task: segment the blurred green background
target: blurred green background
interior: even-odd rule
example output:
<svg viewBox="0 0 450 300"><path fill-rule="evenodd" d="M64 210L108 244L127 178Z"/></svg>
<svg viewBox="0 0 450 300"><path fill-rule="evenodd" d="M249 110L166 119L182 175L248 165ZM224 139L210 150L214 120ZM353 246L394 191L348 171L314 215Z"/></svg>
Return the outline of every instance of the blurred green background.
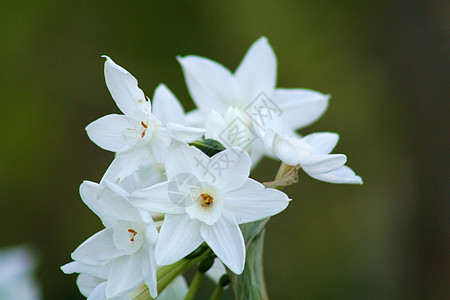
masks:
<svg viewBox="0 0 450 300"><path fill-rule="evenodd" d="M449 238L448 214L449 209L446 167L448 163L447 125L449 52L449 7L446 1L214 1L29 1L17 0L0 2L0 247L24 243L35 246L40 257L38 275L45 299L80 299L73 275L63 275L58 266L70 261L70 253L83 241L102 227L99 220L80 200L77 187L85 179L98 181L114 156L91 143L83 129L87 124L104 115L118 111L104 83L102 54L107 54L138 78L140 86L150 97L160 81L166 83L182 102L187 111L193 108L176 55L198 54L218 61L234 71L250 45L262 35L267 36L278 58L278 87L306 87L333 95L328 111L319 121L300 132L336 131L342 136L335 152L348 154L348 164L364 179L364 186L333 185L316 181L302 173L298 184L286 190L293 200L286 211L272 219L267 228L265 254L266 282L271 299L442 299L448 296ZM272 180L279 164L266 158L252 176L261 181ZM211 285L203 293L204 300Z"/></svg>

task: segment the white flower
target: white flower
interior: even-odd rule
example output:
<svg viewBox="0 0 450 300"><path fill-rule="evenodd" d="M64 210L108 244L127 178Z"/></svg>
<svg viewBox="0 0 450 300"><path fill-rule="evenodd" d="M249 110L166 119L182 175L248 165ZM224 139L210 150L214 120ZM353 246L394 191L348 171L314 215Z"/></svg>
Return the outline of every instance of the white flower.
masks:
<svg viewBox="0 0 450 300"><path fill-rule="evenodd" d="M0 299L10 299L33 300L41 299L40 292L33 273L36 266L36 261L34 255L30 249L24 246L18 246L0 250Z"/></svg>
<svg viewBox="0 0 450 300"><path fill-rule="evenodd" d="M265 144L270 153L288 165L295 166L299 164L304 171L309 175L314 178L322 181L334 183L362 184L362 179L358 176L348 167L344 166L346 162L347 158L344 154L330 154L336 145L339 139L339 135L335 133L324 132L311 134L302 138L293 133L287 134L279 133L271 128L266 131L264 138Z"/></svg>
<svg viewBox="0 0 450 300"><path fill-rule="evenodd" d="M163 162L166 151L170 144L170 136L186 141L192 141L199 138L204 134L204 130L185 126L186 122L183 109L178 101L166 86L162 84L158 86L153 96L153 113L150 101L147 101L143 92L138 86L137 80L127 71L105 55L106 60L105 65L105 77L107 86L115 102L124 115L113 114L105 116L93 122L86 127L87 132L91 140L103 149L117 153L116 157L103 178L112 181L119 181L130 174L138 168L139 164L153 156L157 162Z"/></svg>
<svg viewBox="0 0 450 300"><path fill-rule="evenodd" d="M150 214L139 210L132 206L121 197L128 192L113 184L114 190L86 180L80 187L80 195L85 204L99 216L106 228L93 235L78 247L72 254L72 259L87 265L108 265L107 278L96 276L107 280L105 287L105 294L107 298L119 297L127 294L136 288L144 281L148 287L153 298L157 295L156 284L156 268L154 248L158 234Z"/></svg>
<svg viewBox="0 0 450 300"><path fill-rule="evenodd" d="M74 261L61 267L64 273L69 274L76 273L80 273L77 279L77 284L81 294L90 300L106 300L106 290L108 279L109 265L92 265L86 264L76 261ZM170 284L165 288L163 292L159 294L157 299L164 300L183 300L188 290L188 289L185 279L181 276L179 276ZM107 298L113 300L131 300L130 294L117 297Z"/></svg>
<svg viewBox="0 0 450 300"><path fill-rule="evenodd" d="M210 135L229 146L241 146L243 137L234 141L238 143L231 143L219 133L230 134L227 128L232 121L229 117L229 111L230 107L239 111L240 115L234 113L235 117L241 119L242 123L250 125L248 131L255 131L257 126L265 128L265 121L273 115L281 115L292 129L297 129L310 124L319 118L327 108L329 96L306 89L276 89L276 57L266 38L262 37L252 45L234 74L220 64L206 58L195 56L178 57L184 73L189 92L199 109L188 114L190 122L199 126L205 125L205 120L210 119L205 126ZM250 145L246 147L249 152L257 151L254 161L258 160L262 149L249 140ZM270 114L264 115L260 113L261 108L266 108Z"/></svg>
<svg viewBox="0 0 450 300"><path fill-rule="evenodd" d="M251 159L247 153L237 148L226 149L210 158L198 149L177 141L173 140L168 152L165 164L168 181L135 192L130 195L130 202L137 207L148 211L166 213L165 219L160 231L156 247L156 258L158 265L167 265L179 260L194 250L204 241L208 244L221 261L235 273L239 274L243 271L245 259L245 246L242 234L238 224L256 221L277 214L286 208L290 199L283 192L272 189L265 189L263 185L253 180L248 178L251 166Z"/></svg>

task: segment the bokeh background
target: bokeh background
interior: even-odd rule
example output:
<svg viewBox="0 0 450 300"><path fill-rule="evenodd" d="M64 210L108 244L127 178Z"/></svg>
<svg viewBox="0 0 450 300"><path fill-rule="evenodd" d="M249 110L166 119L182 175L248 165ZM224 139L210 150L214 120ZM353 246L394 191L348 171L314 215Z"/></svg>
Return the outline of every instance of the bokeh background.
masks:
<svg viewBox="0 0 450 300"><path fill-rule="evenodd" d="M182 102L187 111L193 108L176 55L198 54L218 61L234 71L250 45L261 36L267 36L278 57L278 86L309 88L333 95L328 111L319 121L300 132L336 131L342 136L335 152L348 154L348 163L364 180L364 186L335 185L319 182L301 174L299 183L286 190L293 199L287 210L270 221L266 233L265 268L268 291L272 299L443 299L449 296L449 217L448 163L448 135L449 6L447 1L216 1L29 1L17 0L0 2L0 247L25 243L34 246L41 260L36 274L45 299L80 299L74 276L64 275L58 267L70 261L70 254L81 242L101 228L99 220L80 200L77 187L85 179L98 181L113 158L112 154L98 148L87 137L83 127L101 116L118 111L104 83L102 54L107 54L137 77L141 88L150 96L161 81L167 84ZM272 180L278 167L277 162L266 159L255 171L253 176L262 181ZM211 285L198 297L207 300Z"/></svg>

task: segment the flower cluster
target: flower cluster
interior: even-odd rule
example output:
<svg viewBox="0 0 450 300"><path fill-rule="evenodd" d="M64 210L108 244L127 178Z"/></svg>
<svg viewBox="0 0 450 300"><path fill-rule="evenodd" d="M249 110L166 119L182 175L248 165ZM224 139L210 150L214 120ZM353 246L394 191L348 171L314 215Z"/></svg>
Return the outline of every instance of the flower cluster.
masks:
<svg viewBox="0 0 450 300"><path fill-rule="evenodd" d="M316 121L326 111L329 96L310 90L276 88L276 57L266 38L261 38L252 45L234 74L216 62L197 56L178 57L191 95L198 108L186 114L174 94L164 84L158 85L151 101L138 86L138 82L130 73L105 55L105 83L122 114L111 114L94 121L86 127L89 138L101 148L115 153L115 157L99 183L84 181L80 187L80 194L83 201L101 220L105 228L84 241L72 254L73 261L61 268L66 273L80 273L77 283L82 294L90 299L132 299L134 295L148 291L153 298L182 299L188 291L183 278L178 276L188 267L201 261L199 269L207 273L215 257L215 280L221 282L220 277L226 272L221 263L234 273L242 274L246 258L246 245L239 225L265 219L281 212L288 206L290 199L286 194L249 178L250 172L264 156L280 160L283 166L302 168L308 175L319 180L335 183L362 183L361 178L345 165L347 156L340 154L330 154L340 137L336 133L314 133L303 137L294 131Z"/></svg>

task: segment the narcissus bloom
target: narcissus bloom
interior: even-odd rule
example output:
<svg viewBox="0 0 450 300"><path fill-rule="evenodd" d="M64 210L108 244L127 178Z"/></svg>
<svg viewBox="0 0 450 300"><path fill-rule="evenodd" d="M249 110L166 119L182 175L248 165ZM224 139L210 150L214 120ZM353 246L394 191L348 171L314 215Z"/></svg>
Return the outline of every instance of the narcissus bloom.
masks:
<svg viewBox="0 0 450 300"><path fill-rule="evenodd" d="M199 110L189 113L189 119L192 124L205 127L211 137L217 139L228 146L238 146L258 157L253 158L256 162L263 149L254 144L258 139L252 140L247 138L259 127L265 128L266 119L270 119L272 115L280 115L293 130L309 125L320 117L326 109L328 104L328 96L311 90L303 89L282 89L276 88L277 63L275 55L266 38L262 37L252 45L234 74L220 64L206 58L192 55L178 58L183 70L189 91ZM246 136L235 138L234 126L237 118L239 125L249 128L244 132L247 137L246 143L242 143ZM268 113L261 114L261 109L266 109ZM231 107L235 111L230 111Z"/></svg>
<svg viewBox="0 0 450 300"><path fill-rule="evenodd" d="M113 190L86 180L80 187L80 195L85 204L99 216L106 228L93 235L78 247L72 254L72 258L76 261L87 265L108 266L106 275L95 277L106 279L105 294L107 298L119 297L127 294L135 289L144 282L149 288L150 292L153 297L157 296L156 283L156 267L154 249L158 233L150 214L132 206Z"/></svg>
<svg viewBox="0 0 450 300"><path fill-rule="evenodd" d="M115 102L124 115L112 114L103 117L93 122L86 127L87 132L91 140L103 149L118 153L116 157L103 178L110 181L119 181L136 170L142 162L151 158L162 163L166 152L170 144L170 136L189 142L198 139L204 134L204 130L185 126L186 122L183 109L178 101L168 88L162 84L158 86L153 96L153 112L150 101L147 101L143 92L138 86L138 82L131 74L105 55L106 60L105 65L105 77L107 86Z"/></svg>
<svg viewBox="0 0 450 300"><path fill-rule="evenodd" d="M156 247L156 260L159 265L166 265L176 262L194 250L205 241L222 262L238 275L243 271L245 259L245 245L239 224L256 221L277 214L286 208L290 199L282 192L274 189L266 188L255 180L248 178L251 166L251 159L245 151L237 148L230 148L218 153L211 158L195 147L173 140L172 145L168 151L165 164L168 181L132 193L129 198L133 205L147 211L166 213L165 219L160 231Z"/></svg>
<svg viewBox="0 0 450 300"><path fill-rule="evenodd" d="M362 178L358 176L348 167L343 165L348 161L346 155L342 154L330 154L336 145L339 139L339 134L327 132L315 133L301 137L292 132L289 134L281 134L272 129L268 129L265 134L264 141L267 148L274 156L288 165L295 166L299 164L304 171L309 175L314 178L322 181L334 183L362 184Z"/></svg>

